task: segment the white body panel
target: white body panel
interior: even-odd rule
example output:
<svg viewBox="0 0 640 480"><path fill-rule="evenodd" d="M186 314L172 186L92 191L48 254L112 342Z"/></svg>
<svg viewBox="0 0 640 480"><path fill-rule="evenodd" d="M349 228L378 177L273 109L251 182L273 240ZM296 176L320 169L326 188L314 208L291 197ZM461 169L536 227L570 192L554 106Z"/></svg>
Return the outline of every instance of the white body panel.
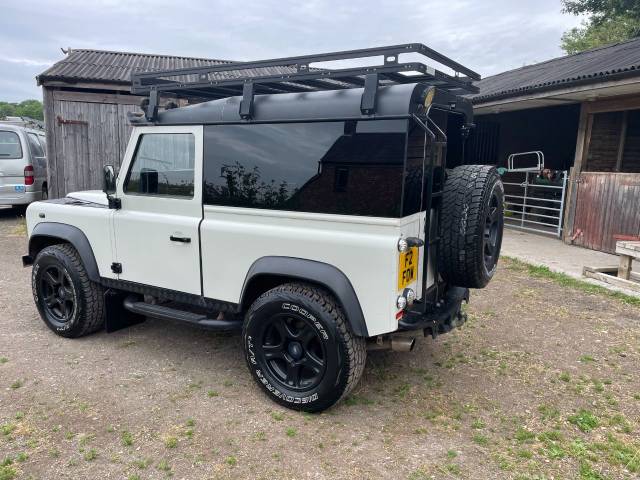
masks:
<svg viewBox="0 0 640 480"><path fill-rule="evenodd" d="M263 256L282 256L308 259L327 263L341 270L352 284L360 303L370 336L397 330L396 309L398 266L397 242L402 234L418 236L418 221L424 214L398 219L315 214L229 207L205 206L201 231L204 296L232 302L238 302L247 272L254 262ZM410 287L416 288L416 281Z"/></svg>
<svg viewBox="0 0 640 480"><path fill-rule="evenodd" d="M75 226L85 234L93 250L100 276L107 278L118 278L111 271L111 265L113 261L112 248L112 232L111 221L114 211L107 208L96 207L92 206L68 205L53 201L49 202L33 202L27 209L26 216L28 235L31 236L34 226L41 222L55 222ZM106 195L101 192L102 196L106 199ZM41 219L40 214L46 215Z"/></svg>

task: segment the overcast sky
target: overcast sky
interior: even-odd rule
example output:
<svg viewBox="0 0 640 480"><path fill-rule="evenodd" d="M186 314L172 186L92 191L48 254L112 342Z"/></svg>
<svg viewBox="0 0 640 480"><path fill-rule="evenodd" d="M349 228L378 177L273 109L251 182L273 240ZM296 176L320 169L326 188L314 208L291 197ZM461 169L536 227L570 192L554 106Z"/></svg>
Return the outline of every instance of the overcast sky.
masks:
<svg viewBox="0 0 640 480"><path fill-rule="evenodd" d="M580 22L578 18L561 13L560 0L303 0L289 2L284 0L81 0L32 1L28 0L4 0L0 6L0 101L16 101L42 97L34 77L63 56L60 47L103 49L236 60L251 60L411 42L422 42L486 76L562 55L559 45L562 32Z"/></svg>

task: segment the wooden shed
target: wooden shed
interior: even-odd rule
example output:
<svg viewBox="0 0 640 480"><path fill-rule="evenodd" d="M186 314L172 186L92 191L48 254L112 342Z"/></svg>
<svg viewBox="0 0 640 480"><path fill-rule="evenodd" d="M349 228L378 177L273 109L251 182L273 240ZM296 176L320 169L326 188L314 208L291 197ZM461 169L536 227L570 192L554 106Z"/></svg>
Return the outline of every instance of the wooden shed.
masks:
<svg viewBox="0 0 640 480"><path fill-rule="evenodd" d="M47 136L48 180L49 197L54 198L63 196L72 191L101 188L103 165L111 164L117 167L121 163L131 130L127 117L127 112L138 110L141 98L130 94L130 77L132 72L158 70L228 63L220 60L80 49L68 49L65 57L37 77L37 83L43 87L44 115Z"/></svg>
<svg viewBox="0 0 640 480"><path fill-rule="evenodd" d="M508 155L521 152L539 151L544 154L545 168L557 172L568 172L564 200L548 204L542 208L558 207L559 234L566 242L593 249L614 253L616 239L638 239L640 235L640 37L632 40L554 59L485 78L479 82L480 93L473 97L477 126L465 161L495 164L508 169ZM551 210L543 211L527 205L533 212L532 222L547 223ZM545 228L531 222L530 227Z"/></svg>

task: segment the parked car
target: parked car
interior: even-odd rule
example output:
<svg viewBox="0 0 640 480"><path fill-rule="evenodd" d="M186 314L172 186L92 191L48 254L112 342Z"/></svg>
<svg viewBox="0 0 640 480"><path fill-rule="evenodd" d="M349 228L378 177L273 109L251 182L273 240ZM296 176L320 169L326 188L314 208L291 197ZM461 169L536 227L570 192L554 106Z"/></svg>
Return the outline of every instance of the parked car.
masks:
<svg viewBox="0 0 640 480"><path fill-rule="evenodd" d="M75 338L101 330L112 331L150 318L169 319L215 330L241 330L246 362L255 381L272 399L289 408L311 411L328 409L354 389L364 369L367 349L412 350L417 336L442 334L465 323L462 303L469 300L469 288L484 288L496 272L502 236L503 188L495 168L481 165L447 169L447 146L457 163L473 121L470 102L457 94L471 83L416 64L400 64L396 57L412 46L366 51L393 59L373 71L388 72L388 77L371 76L371 69L311 71L306 66L317 59L308 57L146 74L133 79L133 93L140 94L151 85L144 115L132 117L134 128L118 175L110 165L104 168L104 190L72 193L63 199L33 203L27 210L29 250L23 265L32 265L32 288L35 302L45 324L59 336ZM158 90L168 93L212 97L212 101L158 112ZM263 78L237 76L239 69L298 65L298 71L276 78L268 71ZM362 51L322 55L321 60L360 57ZM409 69L424 72L417 80L397 73ZM438 59L472 76L471 71L439 55ZM212 73L228 80L210 83ZM182 79L178 84L165 79L174 75ZM340 83L324 80L330 75Z"/></svg>
<svg viewBox="0 0 640 480"><path fill-rule="evenodd" d="M0 205L8 205L24 208L29 204L38 200L46 200L48 196L46 150L46 141L44 132L40 129L19 125L14 120L0 122Z"/></svg>

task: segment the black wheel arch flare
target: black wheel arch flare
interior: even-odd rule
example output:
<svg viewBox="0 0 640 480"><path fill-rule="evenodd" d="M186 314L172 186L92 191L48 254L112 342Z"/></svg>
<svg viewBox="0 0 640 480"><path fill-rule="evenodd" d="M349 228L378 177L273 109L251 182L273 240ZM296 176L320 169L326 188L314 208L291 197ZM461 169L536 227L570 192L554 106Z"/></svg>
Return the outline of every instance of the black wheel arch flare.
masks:
<svg viewBox="0 0 640 480"><path fill-rule="evenodd" d="M84 265L88 276L91 281L98 283L100 282L100 278L98 266L90 243L85 234L78 228L71 225L55 222L41 222L35 226L29 239L29 255L33 260L39 252L44 248L50 245L61 243L69 243L76 249Z"/></svg>
<svg viewBox="0 0 640 480"><path fill-rule="evenodd" d="M300 258L280 256L266 256L258 259L250 266L241 291L239 306L239 311L246 311L257 297L267 289L271 288L288 280L306 281L323 287L330 291L336 298L343 310L354 334L361 337L368 337L368 332L361 306L353 286L345 274L335 266L322 262Z"/></svg>

